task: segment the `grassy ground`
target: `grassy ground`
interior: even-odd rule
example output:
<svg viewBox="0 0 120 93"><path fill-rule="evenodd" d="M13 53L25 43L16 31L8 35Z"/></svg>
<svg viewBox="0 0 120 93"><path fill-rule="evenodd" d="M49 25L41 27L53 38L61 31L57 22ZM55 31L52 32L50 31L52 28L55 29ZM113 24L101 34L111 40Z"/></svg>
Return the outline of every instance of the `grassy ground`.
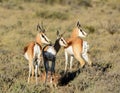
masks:
<svg viewBox="0 0 120 93"><path fill-rule="evenodd" d="M0 0L0 83L0 93L46 93L86 93L120 93L120 69L119 71L120 65L120 25L120 0L113 0L115 1L109 0L76 0L72 1L68 0L60 2L60 0L54 0L54 2L51 0L46 0L46 2L43 0L19 0L21 1L13 0ZM63 80L61 85L56 88L52 88L48 86L44 87L40 82L38 86L34 84L27 84L28 70L28 63L22 55L24 46L29 42L34 40L37 33L36 25L42 21L43 21L45 29L47 30L47 36L54 42L56 38L56 32L58 28L61 32L66 31L64 37L69 37L72 30L75 27L78 20L80 21L83 28L88 34L88 38L83 39L88 41L90 45L90 49L89 51L91 59L93 63L92 67L87 66L79 71L78 72L79 65L78 61L74 59L73 68L73 73L68 73L68 77L65 77L68 81ZM61 74L64 70L64 63L65 61L63 53L63 49L57 54L56 67L56 72ZM43 71L44 69L42 66L41 68Z"/></svg>

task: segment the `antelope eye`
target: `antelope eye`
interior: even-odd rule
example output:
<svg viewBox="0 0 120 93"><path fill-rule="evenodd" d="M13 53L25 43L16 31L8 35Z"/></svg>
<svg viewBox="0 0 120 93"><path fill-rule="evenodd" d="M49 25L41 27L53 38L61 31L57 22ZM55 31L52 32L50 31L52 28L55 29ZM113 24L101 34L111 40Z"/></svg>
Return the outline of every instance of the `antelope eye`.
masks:
<svg viewBox="0 0 120 93"><path fill-rule="evenodd" d="M62 38L61 41L63 41Z"/></svg>
<svg viewBox="0 0 120 93"><path fill-rule="evenodd" d="M44 38L44 35L41 36Z"/></svg>
<svg viewBox="0 0 120 93"><path fill-rule="evenodd" d="M82 32L82 29L79 30Z"/></svg>

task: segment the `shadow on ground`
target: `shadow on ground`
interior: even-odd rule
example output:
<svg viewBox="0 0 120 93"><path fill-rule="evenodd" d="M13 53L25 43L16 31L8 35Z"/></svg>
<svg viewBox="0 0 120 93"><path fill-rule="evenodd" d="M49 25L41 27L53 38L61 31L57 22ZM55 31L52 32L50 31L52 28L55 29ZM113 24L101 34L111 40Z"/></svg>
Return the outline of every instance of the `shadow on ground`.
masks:
<svg viewBox="0 0 120 93"><path fill-rule="evenodd" d="M61 74L62 77L60 79L60 81L58 85L61 86L65 86L66 85L71 81L75 79L75 77L77 77L80 73L80 69L77 70L72 72L66 72L65 75L62 71Z"/></svg>

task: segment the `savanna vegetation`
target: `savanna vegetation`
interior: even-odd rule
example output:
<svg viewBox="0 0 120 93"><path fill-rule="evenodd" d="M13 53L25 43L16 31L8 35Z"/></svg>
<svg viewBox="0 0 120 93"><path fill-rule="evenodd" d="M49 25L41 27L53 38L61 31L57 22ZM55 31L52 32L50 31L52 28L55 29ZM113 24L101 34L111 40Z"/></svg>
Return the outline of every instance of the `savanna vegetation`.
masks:
<svg viewBox="0 0 120 93"><path fill-rule="evenodd" d="M120 0L0 0L0 93L120 93L120 34ZM73 64L73 72L68 71L67 75L56 88L48 86L46 87L40 82L36 87L35 83L29 84L27 83L28 73L28 62L23 56L23 49L30 41L34 41L37 33L38 33L36 29L37 24L43 22L44 27L46 31L47 36L54 42L56 38L56 31L59 30L62 32L67 31L64 35L65 38L69 37L73 28L75 27L78 20L79 20L84 30L88 35L84 40L88 41L90 47L89 51L90 57L93 63L92 67L86 64L85 68L78 70L79 66L79 63L75 58ZM56 65L56 73L62 74L64 70L65 61L64 56L64 51L65 50L61 49L57 56ZM41 65L41 70L44 71L43 63Z"/></svg>

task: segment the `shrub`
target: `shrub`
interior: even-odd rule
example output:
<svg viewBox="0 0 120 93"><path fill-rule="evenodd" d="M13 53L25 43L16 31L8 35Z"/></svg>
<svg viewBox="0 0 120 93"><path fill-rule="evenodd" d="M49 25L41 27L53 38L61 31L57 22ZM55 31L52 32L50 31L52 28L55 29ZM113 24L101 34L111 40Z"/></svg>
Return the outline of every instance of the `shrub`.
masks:
<svg viewBox="0 0 120 93"><path fill-rule="evenodd" d="M95 28L92 26L86 26L85 28L89 30L89 33L94 33L95 32Z"/></svg>
<svg viewBox="0 0 120 93"><path fill-rule="evenodd" d="M111 44L108 49L110 53L111 53L115 52L119 50L118 42L111 42Z"/></svg>
<svg viewBox="0 0 120 93"><path fill-rule="evenodd" d="M84 6L87 7L92 7L91 2L91 0L79 0L78 5Z"/></svg>
<svg viewBox="0 0 120 93"><path fill-rule="evenodd" d="M46 18L51 19L49 18L56 19L64 20L68 19L69 16L65 13L64 12L60 12L54 11L55 12L50 12L47 10L45 11L40 12L38 11L36 12L36 16L39 17Z"/></svg>
<svg viewBox="0 0 120 93"><path fill-rule="evenodd" d="M0 0L0 2L3 2L3 0Z"/></svg>
<svg viewBox="0 0 120 93"><path fill-rule="evenodd" d="M111 35L115 34L118 30L119 26L120 25L116 24L117 23L109 20L107 24L106 29Z"/></svg>

